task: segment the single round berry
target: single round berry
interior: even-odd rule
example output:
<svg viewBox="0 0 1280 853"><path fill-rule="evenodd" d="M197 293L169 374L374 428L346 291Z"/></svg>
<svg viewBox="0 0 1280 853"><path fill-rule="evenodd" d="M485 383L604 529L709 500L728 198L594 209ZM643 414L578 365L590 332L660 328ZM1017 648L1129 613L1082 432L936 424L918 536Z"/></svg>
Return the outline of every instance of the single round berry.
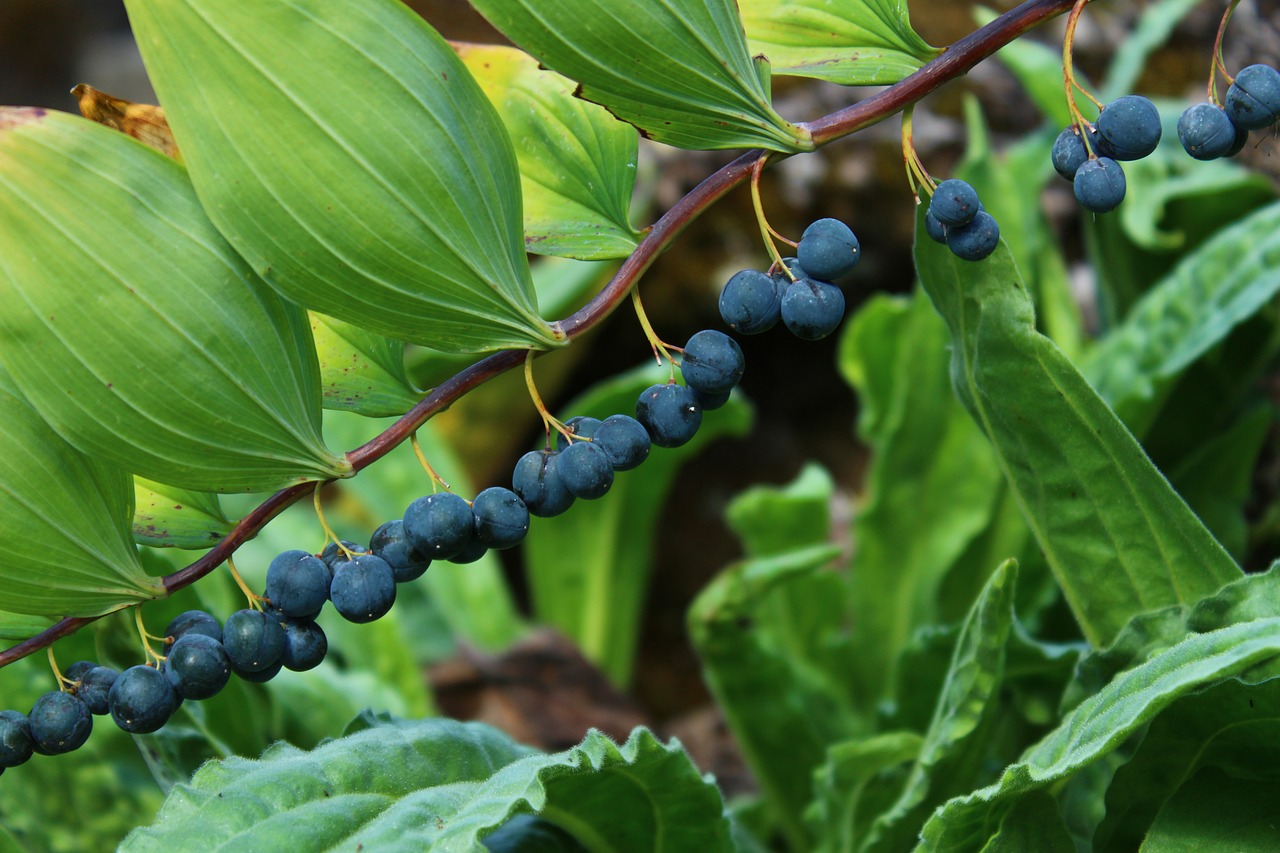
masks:
<svg viewBox="0 0 1280 853"><path fill-rule="evenodd" d="M98 665L96 661L82 660L74 663L67 667L63 672L63 676L70 681L78 681L87 673Z"/></svg>
<svg viewBox="0 0 1280 853"><path fill-rule="evenodd" d="M1094 213L1104 213L1112 210L1120 204L1124 197L1126 189L1126 182L1123 170L1119 163L1110 158L1102 157L1087 162L1078 170L1073 183L1074 192L1081 205Z"/></svg>
<svg viewBox="0 0 1280 853"><path fill-rule="evenodd" d="M364 549L356 543L346 540L341 540L340 543L328 542L318 557L329 569L331 574L336 562L348 559L347 552L354 554L364 553Z"/></svg>
<svg viewBox="0 0 1280 853"><path fill-rule="evenodd" d="M701 423L702 411L692 390L685 386L668 383L649 387L639 396L636 407L636 419L644 426L653 444L660 447L673 448L683 445L693 437Z"/></svg>
<svg viewBox="0 0 1280 853"><path fill-rule="evenodd" d="M757 334L772 328L779 321L781 296L772 276L757 270L743 270L733 275L722 289L719 299L719 308L722 319L728 327L740 334Z"/></svg>
<svg viewBox="0 0 1280 853"><path fill-rule="evenodd" d="M460 565L474 563L480 559L488 552L488 548L481 542L477 539L473 538L461 552L450 559L449 562Z"/></svg>
<svg viewBox="0 0 1280 853"><path fill-rule="evenodd" d="M811 223L804 231L797 247L797 260L809 274L823 280L832 281L850 273L860 260L860 246L855 234L843 223L833 218L824 218Z"/></svg>
<svg viewBox="0 0 1280 853"><path fill-rule="evenodd" d="M1054 168L1060 176L1069 181L1073 179L1078 168L1089 159L1088 154L1078 128L1073 125L1062 130L1054 142L1051 152L1051 160Z"/></svg>
<svg viewBox="0 0 1280 853"><path fill-rule="evenodd" d="M984 210L979 212L969 224L949 229L947 237L948 248L958 257L965 260L974 261L983 259L990 255L999 244L1000 232L998 224L994 218Z"/></svg>
<svg viewBox="0 0 1280 853"><path fill-rule="evenodd" d="M474 517L476 539L488 548L500 550L514 547L524 539L529 529L530 515L525 503L511 490L500 487L490 487L480 492L474 500L472 506Z"/></svg>
<svg viewBox="0 0 1280 853"><path fill-rule="evenodd" d="M250 672L263 670L277 663L283 650L284 633L278 616L251 609L243 609L232 614L226 621L223 631L223 644L230 662L235 669Z"/></svg>
<svg viewBox="0 0 1280 853"><path fill-rule="evenodd" d="M185 699L202 700L214 696L227 684L231 673L230 660L222 644L207 635L189 634L177 640L169 651L165 665L165 671L176 694Z"/></svg>
<svg viewBox="0 0 1280 853"><path fill-rule="evenodd" d="M1162 134L1162 128L1158 111L1150 99L1135 95L1128 95L1116 99L1104 106L1095 125L1110 158L1119 161L1129 161L1144 158L1156 149Z"/></svg>
<svg viewBox="0 0 1280 853"><path fill-rule="evenodd" d="M383 559L391 567L397 583L402 583L414 580L423 575L431 563L431 559L414 548L405 534L402 521L397 519L383 524L376 530L371 538L369 549L374 555Z"/></svg>
<svg viewBox="0 0 1280 853"><path fill-rule="evenodd" d="M1185 151L1195 159L1205 161L1225 156L1236 142L1237 130L1223 109L1213 104L1205 102L1192 105L1181 114L1177 127L1179 139Z"/></svg>
<svg viewBox="0 0 1280 853"><path fill-rule="evenodd" d="M1236 128L1236 136L1231 146L1224 156L1229 157L1233 157L1242 151L1248 141L1249 131L1247 128Z"/></svg>
<svg viewBox="0 0 1280 853"><path fill-rule="evenodd" d="M600 425L601 421L597 418L584 416L576 416L565 421L564 425L575 439L588 439L593 436L596 428ZM571 443L564 433L557 433L556 449L563 452Z"/></svg>
<svg viewBox="0 0 1280 853"><path fill-rule="evenodd" d="M571 506L575 498L565 487L559 475L559 452L547 450L526 452L518 461L513 471L512 482L513 490L525 503L531 514L541 517L551 517L561 514Z"/></svg>
<svg viewBox="0 0 1280 853"><path fill-rule="evenodd" d="M946 244L946 226L943 225L930 210L926 210L925 217L925 226L926 234L934 241L942 244Z"/></svg>
<svg viewBox="0 0 1280 853"><path fill-rule="evenodd" d="M694 334L685 344L680 368L686 385L698 391L714 394L728 391L738 384L744 372L745 361L741 348L733 339L721 332L713 330L703 330Z"/></svg>
<svg viewBox="0 0 1280 853"><path fill-rule="evenodd" d="M114 668L103 666L96 666L78 679L79 683L74 692L89 708L92 714L101 716L109 712L108 698L110 689L119 674Z"/></svg>
<svg viewBox="0 0 1280 853"><path fill-rule="evenodd" d="M612 485L614 478L614 470L607 454L592 442L576 442L561 453L558 465L561 479L568 491L576 497L587 499L594 499L603 496Z"/></svg>
<svg viewBox="0 0 1280 853"><path fill-rule="evenodd" d="M723 407L727 403L731 396L732 392L728 391L715 394L709 394L693 389L694 396L700 408L704 411L713 411Z"/></svg>
<svg viewBox="0 0 1280 853"><path fill-rule="evenodd" d="M92 717L88 706L80 699L72 694L60 691L52 691L37 698L28 716L34 752L49 755L63 754L77 749L86 742L92 730Z"/></svg>
<svg viewBox="0 0 1280 853"><path fill-rule="evenodd" d="M232 670L234 674L243 680L252 683L265 683L277 676L283 667L282 661L278 660L270 666L262 670L250 671L242 670L233 666Z"/></svg>
<svg viewBox="0 0 1280 853"><path fill-rule="evenodd" d="M627 471L638 467L647 457L650 451L651 441L648 432L637 420L627 415L615 414L605 419L597 429L591 442L604 451L615 471Z"/></svg>
<svg viewBox="0 0 1280 853"><path fill-rule="evenodd" d="M12 767L20 765L29 760L34 750L29 721L25 714L12 710L2 710L0 714L0 767Z"/></svg>
<svg viewBox="0 0 1280 853"><path fill-rule="evenodd" d="M1247 130L1255 130L1267 127L1280 119L1280 72L1268 65L1256 64L1242 69L1235 77L1234 81L1228 89L1225 101L1225 110L1234 125Z"/></svg>
<svg viewBox="0 0 1280 853"><path fill-rule="evenodd" d="M396 596L396 586L394 574L390 566L382 559L371 554L355 556L354 560L337 562L329 595L334 607L347 621L358 623L371 622L386 614L394 604Z"/></svg>
<svg viewBox="0 0 1280 853"><path fill-rule="evenodd" d="M129 668L120 673L109 693L109 704L111 716L119 728L133 734L151 733L162 727L176 709L179 701L166 674L153 667L138 665Z"/></svg>
<svg viewBox="0 0 1280 853"><path fill-rule="evenodd" d="M448 559L462 550L473 537L473 518L471 508L467 501L458 495L448 492L440 492L414 500L406 510L403 519L404 530L413 548L430 559L435 560Z"/></svg>
<svg viewBox="0 0 1280 853"><path fill-rule="evenodd" d="M164 632L164 636L175 640L187 633L197 633L206 635L221 641L222 637L222 629L217 619L207 612L199 610L192 610L181 613L171 621Z"/></svg>
<svg viewBox="0 0 1280 853"><path fill-rule="evenodd" d="M948 227L960 226L972 221L979 208L979 200L976 190L968 183L959 179L948 179L938 184L931 198L929 209L940 223Z"/></svg>
<svg viewBox="0 0 1280 853"><path fill-rule="evenodd" d="M321 610L327 598L328 588L331 578L331 570L318 558L302 550L290 550L280 554L271 561L266 575L266 596L274 607L278 608L285 616L296 618L314 618Z"/></svg>
<svg viewBox="0 0 1280 853"><path fill-rule="evenodd" d="M782 319L787 328L800 339L813 341L827 337L838 327L844 315L845 303L842 291L837 286L811 279L799 279L791 284L782 303Z"/></svg>
<svg viewBox="0 0 1280 853"><path fill-rule="evenodd" d="M320 664L327 653L327 637L319 625L309 620L289 620L284 623L285 644L280 663L291 671L301 672L312 669Z"/></svg>

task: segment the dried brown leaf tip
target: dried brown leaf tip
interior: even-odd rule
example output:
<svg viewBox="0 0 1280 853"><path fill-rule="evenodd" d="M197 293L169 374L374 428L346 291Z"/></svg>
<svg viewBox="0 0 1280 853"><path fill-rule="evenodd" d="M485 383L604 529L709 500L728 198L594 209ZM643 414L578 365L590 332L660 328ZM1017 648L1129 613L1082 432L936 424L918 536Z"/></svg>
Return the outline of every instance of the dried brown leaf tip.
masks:
<svg viewBox="0 0 1280 853"><path fill-rule="evenodd" d="M122 132L174 159L181 161L181 156L161 106L137 103L115 97L82 83L73 88L72 93L78 100L81 112L84 117Z"/></svg>
<svg viewBox="0 0 1280 853"><path fill-rule="evenodd" d="M0 132L7 129L37 122L45 116L47 112L45 109L36 107L22 107L0 106Z"/></svg>

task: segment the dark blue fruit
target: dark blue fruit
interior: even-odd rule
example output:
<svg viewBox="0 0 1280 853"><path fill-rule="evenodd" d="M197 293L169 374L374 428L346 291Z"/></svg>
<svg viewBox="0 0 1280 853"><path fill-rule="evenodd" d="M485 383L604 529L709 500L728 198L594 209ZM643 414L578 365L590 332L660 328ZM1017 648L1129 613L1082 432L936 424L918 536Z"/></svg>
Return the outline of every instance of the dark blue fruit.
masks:
<svg viewBox="0 0 1280 853"><path fill-rule="evenodd" d="M111 716L119 728L133 734L151 733L162 727L176 709L179 701L166 674L150 666L138 665L124 670L115 681L109 693L109 703Z"/></svg>
<svg viewBox="0 0 1280 853"><path fill-rule="evenodd" d="M346 540L341 540L341 546L337 543L329 541L317 557L332 571L334 565L337 561L349 559L346 552L354 554L364 553L363 549L356 543Z"/></svg>
<svg viewBox="0 0 1280 853"><path fill-rule="evenodd" d="M373 555L359 555L352 560L338 562L335 566L334 576L330 591L330 598L335 609L348 621L359 623L371 622L386 614L394 604L396 596L396 587L394 574L390 566L382 559Z"/></svg>
<svg viewBox="0 0 1280 853"><path fill-rule="evenodd" d="M511 490L500 487L490 487L480 492L474 500L472 506L474 517L476 539L488 548L501 550L513 547L524 539L529 529L530 515L525 503ZM579 442L574 445L586 446L586 442Z"/></svg>
<svg viewBox="0 0 1280 853"><path fill-rule="evenodd" d="M946 244L946 226L943 225L930 210L926 210L925 217L925 229L928 236L936 242Z"/></svg>
<svg viewBox="0 0 1280 853"><path fill-rule="evenodd" d="M222 637L222 629L217 619L207 612L198 610L191 610L180 614L171 621L165 631L164 636L175 640L187 633L201 633L221 641Z"/></svg>
<svg viewBox="0 0 1280 853"><path fill-rule="evenodd" d="M103 666L96 666L80 677L79 683L74 692L89 708L91 713L95 715L106 715L109 711L108 697L110 689L119 673L114 668Z"/></svg>
<svg viewBox="0 0 1280 853"><path fill-rule="evenodd" d="M1224 156L1229 157L1233 157L1241 151L1248 142L1249 130L1245 128L1236 128L1236 137L1231 146Z"/></svg>
<svg viewBox="0 0 1280 853"><path fill-rule="evenodd" d="M844 315L845 303L843 294L839 288L831 284L810 279L798 279L789 287L782 305L782 319L787 328L796 336L805 340L817 340L827 337L838 327Z"/></svg>
<svg viewBox="0 0 1280 853"><path fill-rule="evenodd" d="M638 467L649 455L651 443L649 434L637 420L627 415L615 414L605 419L597 429L593 437L593 444L604 451L615 471L627 471Z"/></svg>
<svg viewBox="0 0 1280 853"><path fill-rule="evenodd" d="M250 671L242 670L233 666L232 670L234 674L243 680L252 683L265 683L277 676L283 667L282 661L278 660L270 666L262 670Z"/></svg>
<svg viewBox="0 0 1280 853"><path fill-rule="evenodd" d="M716 394L729 391L738 384L744 372L745 360L741 348L733 339L723 333L713 330L703 330L694 334L685 344L680 368L686 384L695 390L711 394Z"/></svg>
<svg viewBox="0 0 1280 853"><path fill-rule="evenodd" d="M781 293L775 285L774 277L757 270L743 270L733 275L722 289L719 299L719 308L722 319L729 328L741 334L755 334L763 332L776 325L780 316Z"/></svg>
<svg viewBox="0 0 1280 853"><path fill-rule="evenodd" d="M290 550L280 554L271 561L266 575L266 596L274 607L278 609L287 617L300 618L312 618L320 612L328 596L328 587L331 580L331 570L318 558L302 550Z"/></svg>
<svg viewBox="0 0 1280 853"><path fill-rule="evenodd" d="M701 423L702 410L692 390L685 386L667 383L649 387L639 396L636 407L636 419L644 426L650 437L652 444L662 447L671 448L683 445L693 437Z"/></svg>
<svg viewBox="0 0 1280 853"><path fill-rule="evenodd" d="M1192 105L1181 114L1177 127L1179 139L1185 151L1195 159L1205 161L1225 156L1236 142L1237 130L1223 109L1211 103L1205 102Z"/></svg>
<svg viewBox="0 0 1280 853"><path fill-rule="evenodd" d="M180 638L169 651L165 665L166 674L176 694L185 699L202 700L216 695L228 682L231 672L230 661L223 645L209 636L197 634L189 634Z"/></svg>
<svg viewBox="0 0 1280 853"><path fill-rule="evenodd" d="M466 500L451 492L441 492L414 500L406 510L403 519L404 531L415 550L433 560L448 559L462 550L473 537L473 517L470 505Z"/></svg>
<svg viewBox="0 0 1280 853"><path fill-rule="evenodd" d="M731 396L731 392L729 391L713 394L709 394L693 389L694 396L700 408L704 411L713 411L723 407L727 403Z"/></svg>
<svg viewBox="0 0 1280 853"><path fill-rule="evenodd" d="M1116 161L1129 161L1144 158L1153 152L1160 141L1162 130L1159 114L1153 103L1145 97L1134 95L1127 95L1111 101L1101 110L1096 125L1099 136L1104 144L1107 156Z"/></svg>
<svg viewBox="0 0 1280 853"><path fill-rule="evenodd" d="M614 470L607 454L592 442L578 442L561 452L558 465L560 478L567 490L576 497L587 499L594 499L603 496L610 488L614 479Z"/></svg>
<svg viewBox="0 0 1280 853"><path fill-rule="evenodd" d="M19 712L12 710L2 710L0 714L0 767L13 767L25 763L33 753L33 743L28 718Z"/></svg>
<svg viewBox="0 0 1280 853"><path fill-rule="evenodd" d="M1103 157L1086 162L1078 171L1073 182L1074 192L1079 202L1087 209L1096 213L1104 213L1112 210L1119 205L1125 196L1126 182L1123 170L1119 163L1110 158Z"/></svg>
<svg viewBox="0 0 1280 853"><path fill-rule="evenodd" d="M999 244L1000 232L998 224L994 218L984 210L979 212L969 224L963 226L950 228L947 237L948 248L957 256L965 260L974 261L983 259L990 255Z"/></svg>
<svg viewBox="0 0 1280 853"><path fill-rule="evenodd" d="M830 217L812 222L804 231L797 248L797 258L802 267L811 275L823 280L832 281L850 273L860 260L860 246L855 234L843 223Z"/></svg>
<svg viewBox="0 0 1280 853"><path fill-rule="evenodd" d="M300 672L312 669L320 664L327 653L327 638L320 626L309 620L289 620L284 623L285 645L281 660L282 665L292 671Z"/></svg>
<svg viewBox="0 0 1280 853"><path fill-rule="evenodd" d="M488 552L488 548L481 542L477 539L473 538L461 552L450 559L449 562L456 564L468 564L476 562Z"/></svg>
<svg viewBox="0 0 1280 853"><path fill-rule="evenodd" d="M243 609L232 614L226 621L223 631L223 644L230 662L235 669L248 672L261 671L277 663L283 650L284 633L280 623L280 617L251 609Z"/></svg>
<svg viewBox="0 0 1280 853"><path fill-rule="evenodd" d="M1255 64L1241 70L1228 90L1225 101L1226 113L1236 127L1252 130L1262 129L1277 121L1280 116L1280 72L1267 65Z"/></svg>
<svg viewBox="0 0 1280 853"><path fill-rule="evenodd" d="M80 680L82 676L98 665L95 661L82 660L74 663L67 667L63 672L63 676L70 681L75 681Z"/></svg>
<svg viewBox="0 0 1280 853"><path fill-rule="evenodd" d="M577 439L588 439L592 437L596 428L600 425L601 421L593 417L581 416L576 416L565 421L564 425L575 438L575 444ZM562 433L558 433L556 442L558 451L564 451L570 444L569 439Z"/></svg>
<svg viewBox="0 0 1280 853"><path fill-rule="evenodd" d="M1060 176L1069 181L1073 179L1078 168L1088 160L1088 154L1078 128L1073 125L1064 129L1058 136L1053 145L1051 153L1051 160L1055 170Z"/></svg>
<svg viewBox="0 0 1280 853"><path fill-rule="evenodd" d="M514 469L512 478L513 490L525 503L531 514L541 517L550 517L561 514L573 504L575 498L565 487L559 475L559 455L556 451L538 450L524 454L518 461Z"/></svg>
<svg viewBox="0 0 1280 853"><path fill-rule="evenodd" d="M88 706L80 699L72 694L60 691L52 691L39 697L34 704L28 718L33 749L40 754L53 755L67 753L79 748L86 742L92 730L92 717Z"/></svg>
<svg viewBox="0 0 1280 853"><path fill-rule="evenodd" d="M949 179L938 184L931 198L929 209L940 223L948 227L964 225L973 220L979 208L979 199L976 191L967 182L957 179Z"/></svg>
<svg viewBox="0 0 1280 853"><path fill-rule="evenodd" d="M391 567L397 583L402 583L414 580L423 575L431 563L430 558L416 550L409 541L403 529L403 521L396 519L383 524L376 530L371 538L369 549L374 555L383 559Z"/></svg>

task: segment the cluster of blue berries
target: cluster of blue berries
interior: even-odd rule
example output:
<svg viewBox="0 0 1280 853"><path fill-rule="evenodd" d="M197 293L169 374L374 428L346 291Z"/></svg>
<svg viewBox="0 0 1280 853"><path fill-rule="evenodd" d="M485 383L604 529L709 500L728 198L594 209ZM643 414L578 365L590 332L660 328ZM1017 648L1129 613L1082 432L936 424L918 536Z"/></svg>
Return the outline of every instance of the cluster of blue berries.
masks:
<svg viewBox="0 0 1280 853"><path fill-rule="evenodd" d="M797 256L783 260L784 267L766 272L751 269L740 271L731 277L722 290L719 299L721 317L728 327L741 334L759 334L781 322L792 334L804 340L817 340L827 337L838 327L845 313L845 295L833 282L849 274L861 259L859 240L847 225L835 219L825 218L813 222L804 232L797 246Z"/></svg>
<svg viewBox="0 0 1280 853"><path fill-rule="evenodd" d="M958 179L947 179L938 184L933 193L925 216L926 232L935 241L947 245L953 254L964 260L977 261L988 257L999 244L1000 234L998 223L984 208L975 189L965 181Z"/></svg>
<svg viewBox="0 0 1280 853"><path fill-rule="evenodd" d="M1115 99L1103 107L1095 125L1071 126L1061 132L1053 145L1051 159L1054 168L1063 178L1072 181L1076 198L1084 208L1096 213L1113 211L1123 200L1128 186L1120 162L1143 159L1155 150L1163 133L1157 109L1149 99L1133 94ZM1082 132L1088 134L1087 144Z"/></svg>
<svg viewBox="0 0 1280 853"><path fill-rule="evenodd" d="M1207 102L1192 105L1183 112L1178 123L1179 141L1190 156L1204 161L1233 156L1241 151L1247 142L1249 132L1269 127L1280 119L1280 72L1268 65L1256 64L1244 68L1235 78L1229 88L1223 105Z"/></svg>

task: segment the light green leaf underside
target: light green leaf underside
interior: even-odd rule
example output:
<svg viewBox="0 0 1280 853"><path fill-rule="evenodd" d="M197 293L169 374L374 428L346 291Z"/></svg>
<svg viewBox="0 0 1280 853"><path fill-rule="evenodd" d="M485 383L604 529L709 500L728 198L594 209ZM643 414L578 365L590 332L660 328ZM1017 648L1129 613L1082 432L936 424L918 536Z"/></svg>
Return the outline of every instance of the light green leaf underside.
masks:
<svg viewBox="0 0 1280 853"><path fill-rule="evenodd" d="M922 210L917 225L916 264L925 290L950 327L953 342L952 381L957 394L991 441L1006 477L1086 637L1095 645L1107 644L1133 614L1170 604L1194 602L1241 574L1237 566L1164 479L1117 417L1055 345L1036 331L1030 299L1008 251L1002 244L989 259L977 263L960 260L925 235Z"/></svg>
<svg viewBox="0 0 1280 853"><path fill-rule="evenodd" d="M0 640L7 642L19 642L35 635L49 627L55 622L54 618L0 611Z"/></svg>
<svg viewBox="0 0 1280 853"><path fill-rule="evenodd" d="M312 342L303 312L265 287L209 223L181 166L124 135L81 118L46 111L0 110L0 355L25 397L50 425L80 450L153 480L202 491L268 491L302 481L349 476L351 465L325 448L319 433L319 387Z"/></svg>
<svg viewBox="0 0 1280 853"><path fill-rule="evenodd" d="M390 337L450 351L553 346L563 341L538 315L522 240L519 178L513 148L494 110L447 43L406 5L380 0L129 0L126 6L142 55L200 196L218 228L273 287L300 304Z"/></svg>
<svg viewBox="0 0 1280 853"><path fill-rule="evenodd" d="M123 470L80 453L56 435L22 397L13 394L6 379L0 386L0 510L0 598L8 614L55 617L99 615L166 594L158 581L145 575L130 536L133 491L129 475ZM27 618L0 622L8 633L23 633L37 625Z"/></svg>
<svg viewBox="0 0 1280 853"><path fill-rule="evenodd" d="M733 0L668 0L640 3L619 3L608 0L558 0L552 4L528 0L477 0L472 4L503 33L546 66L581 84L580 96L601 105L654 140L684 148L701 149L757 147L790 152L813 150L809 132L782 119L770 105L766 69L754 64Z"/></svg>
<svg viewBox="0 0 1280 853"><path fill-rule="evenodd" d="M187 490L135 477L134 482L135 506L132 526L134 542L155 547L173 547L198 550L211 547L231 531L234 525L223 513L217 494Z"/></svg>
<svg viewBox="0 0 1280 853"><path fill-rule="evenodd" d="M500 115L515 146L524 203L524 241L528 252L590 260L626 257L633 251L641 236L630 224L629 211L637 171L638 135L634 128L616 120L603 108L574 96L575 84L557 73L539 68L537 61L521 50L504 46L454 43L454 47Z"/></svg>
<svg viewBox="0 0 1280 853"><path fill-rule="evenodd" d="M420 400L421 395L408 378L404 362L405 344L359 327L315 312L308 312L319 365L323 407L330 410L352 411L367 417L387 417L403 415Z"/></svg>
<svg viewBox="0 0 1280 853"><path fill-rule="evenodd" d="M376 853L413 849L455 853L484 853L481 839L516 814L540 814L592 849L624 851L731 851L721 796L713 783L703 779L678 744L662 745L647 730L637 729L622 747L593 730L578 747L551 755L536 754L488 726L428 718L422 721L377 720L374 725L306 752L279 743L257 761L234 758L205 765L188 784L175 787L153 826L133 831L120 847L124 851L171 850L198 836L205 850L352 850Z"/></svg>
<svg viewBox="0 0 1280 853"><path fill-rule="evenodd" d="M775 74L812 77L846 85L889 85L899 81L942 52L923 41L911 27L907 6L902 0L851 0L835 3L825 0L737 0L752 53L765 54Z"/></svg>

